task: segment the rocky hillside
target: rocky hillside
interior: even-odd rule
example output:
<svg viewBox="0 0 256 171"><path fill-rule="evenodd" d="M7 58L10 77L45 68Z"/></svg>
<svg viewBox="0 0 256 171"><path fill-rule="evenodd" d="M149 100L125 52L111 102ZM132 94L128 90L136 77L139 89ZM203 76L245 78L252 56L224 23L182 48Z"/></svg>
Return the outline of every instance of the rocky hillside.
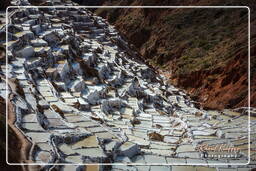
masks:
<svg viewBox="0 0 256 171"><path fill-rule="evenodd" d="M171 83L187 90L194 99L200 102L204 107L213 109L234 108L244 106L248 106L248 45L248 10L245 8L241 9L98 9L95 13L108 19L109 22L115 25L117 29L121 32L123 37L127 39L141 55L146 61L168 77ZM229 1L224 4L221 0L207 1L198 0L196 1L183 1L175 2L151 0L152 1L142 1L138 0L128 1L115 1L104 1L103 5L210 5L247 5L251 7L251 22L252 28L255 28L255 14L254 9L255 5L250 1L244 1L239 3L236 1ZM255 72L256 64L255 55L256 45L255 41L256 35L254 30L251 34L251 63L252 75L251 73L252 96L251 105L256 107L255 81Z"/></svg>

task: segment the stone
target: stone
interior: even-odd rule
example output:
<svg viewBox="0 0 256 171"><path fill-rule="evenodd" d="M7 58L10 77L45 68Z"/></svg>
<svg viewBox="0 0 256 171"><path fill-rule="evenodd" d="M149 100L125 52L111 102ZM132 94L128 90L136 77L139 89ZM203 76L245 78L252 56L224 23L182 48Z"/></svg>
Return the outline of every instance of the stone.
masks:
<svg viewBox="0 0 256 171"><path fill-rule="evenodd" d="M33 56L35 52L34 53L34 48L31 46L27 46L25 47L21 50L17 52L18 55L23 58L28 58L33 57Z"/></svg>
<svg viewBox="0 0 256 171"><path fill-rule="evenodd" d="M120 155L126 156L130 158L131 158L135 155L138 154L139 150L139 149L138 145L130 142L126 142L119 147Z"/></svg>

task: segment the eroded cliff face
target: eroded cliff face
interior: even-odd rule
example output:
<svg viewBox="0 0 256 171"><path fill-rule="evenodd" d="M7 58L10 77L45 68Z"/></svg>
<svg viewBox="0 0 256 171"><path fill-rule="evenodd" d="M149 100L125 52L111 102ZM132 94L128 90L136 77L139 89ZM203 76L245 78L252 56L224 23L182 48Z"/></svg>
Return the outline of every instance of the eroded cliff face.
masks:
<svg viewBox="0 0 256 171"><path fill-rule="evenodd" d="M216 109L233 108L244 106L248 106L248 21L247 8L242 9L98 9L96 13L108 19L111 23L115 25L125 38L130 42L146 61L168 77L171 83L179 87L187 90L193 98L201 103L206 108ZM224 3L218 0L212 1L186 1L178 3L165 1L138 1L104 1L104 5L178 5L214 5L247 5L251 7L251 82L251 105L255 106L255 47L255 31L252 30L255 28L255 4L251 1L242 1L244 2L231 1Z"/></svg>

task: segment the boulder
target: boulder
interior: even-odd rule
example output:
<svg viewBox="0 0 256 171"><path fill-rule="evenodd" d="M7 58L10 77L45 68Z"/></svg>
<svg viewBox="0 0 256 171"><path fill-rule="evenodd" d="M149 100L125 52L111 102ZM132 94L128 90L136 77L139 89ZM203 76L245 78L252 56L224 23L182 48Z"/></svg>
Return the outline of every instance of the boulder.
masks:
<svg viewBox="0 0 256 171"><path fill-rule="evenodd" d="M85 88L85 84L83 80L78 79L70 83L69 87L72 92L80 92L84 90Z"/></svg>

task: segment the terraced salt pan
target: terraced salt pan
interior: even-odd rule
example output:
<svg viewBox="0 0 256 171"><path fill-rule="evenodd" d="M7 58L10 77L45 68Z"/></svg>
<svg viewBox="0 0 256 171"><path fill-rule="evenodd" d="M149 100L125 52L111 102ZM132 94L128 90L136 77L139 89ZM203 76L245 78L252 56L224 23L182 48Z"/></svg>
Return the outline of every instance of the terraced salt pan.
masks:
<svg viewBox="0 0 256 171"><path fill-rule="evenodd" d="M87 34L94 39L83 38L82 29L76 28L76 34L69 33L70 29L65 29L63 20L60 20L57 14L62 12L56 8L54 13L44 11L46 21L45 25L53 24L54 29L58 28L59 37L63 44L55 46L59 41L54 40L56 36L41 37L45 35L51 35L53 30L47 26L42 30L36 30L33 37L28 28L36 28L34 13L41 15L36 9L32 14L26 13L27 17L15 24L30 34L18 33L20 41L25 41L21 38L27 35L29 46L33 47L35 52L30 54L33 59L41 59L41 47L45 46L48 54L44 57L46 59L43 66L24 68L23 63L28 59L15 56L15 52L10 55L17 61L12 61L9 69L13 72L8 76L17 78L25 92L29 94L27 100L21 97L14 100L17 109L25 109L32 103L31 98L36 97L32 106L36 106L39 110L31 111L22 110L17 115L21 116L21 128L27 128L24 134L40 147L32 157L35 162L47 162L56 157L59 162L79 163L104 162L120 162L127 163L131 162L152 163L169 163L173 162L186 163L206 163L199 152L194 149L200 143L218 144L229 142L242 148L244 153L246 152L245 131L247 126L246 117L236 113L225 110L224 113L207 111L196 109L185 93L170 85L165 84L165 78L156 74L152 76L151 70L146 65L131 58L116 42L122 42L116 31L101 18L89 16L89 11L83 10L87 20L79 24L89 26ZM48 76L43 73L49 68L54 68L56 63L62 63L65 58L69 67L59 73L69 80L60 80L57 76ZM107 114L102 108L104 101L118 99L125 102L129 107L124 107ZM94 58L89 66L92 73L88 74L79 71L78 63L73 60L75 56L87 62L90 58ZM66 21L77 22L77 17L81 15L77 10L72 10L72 14L76 14L74 18L70 18L66 8ZM169 170L169 167L148 166L145 170L160 169ZM131 169L138 170L140 167L121 166L115 168L123 170ZM76 77L80 79L85 84L77 89L72 85L77 85ZM88 103L89 108L81 110L80 105ZM140 88L130 86L137 80ZM17 46L23 53L28 47ZM122 80L119 85L112 80L120 78ZM96 94L89 98L96 91L105 91L100 95ZM94 21L102 23L101 27L94 25ZM79 139L79 136L85 134L91 136ZM27 87L34 87L38 92L32 91ZM25 73L28 69L33 70L29 74ZM59 87L67 87L60 92ZM242 155L241 159L247 159L246 155ZM118 74L123 72L127 73L122 76ZM12 53L13 44L9 48ZM63 169L76 169L70 168L65 166ZM220 160L208 159L213 162ZM229 159L230 163L236 159ZM149 100L150 97L158 100ZM110 39L117 40L114 43ZM82 49L81 54L78 49ZM67 58L66 53L70 53ZM105 75L105 71L110 73ZM100 84L98 79L102 79ZM120 144L115 147L115 143ZM60 138L64 136L69 138ZM52 84L56 83L57 87ZM240 130L239 124L242 125ZM25 22L25 25L20 25Z"/></svg>

